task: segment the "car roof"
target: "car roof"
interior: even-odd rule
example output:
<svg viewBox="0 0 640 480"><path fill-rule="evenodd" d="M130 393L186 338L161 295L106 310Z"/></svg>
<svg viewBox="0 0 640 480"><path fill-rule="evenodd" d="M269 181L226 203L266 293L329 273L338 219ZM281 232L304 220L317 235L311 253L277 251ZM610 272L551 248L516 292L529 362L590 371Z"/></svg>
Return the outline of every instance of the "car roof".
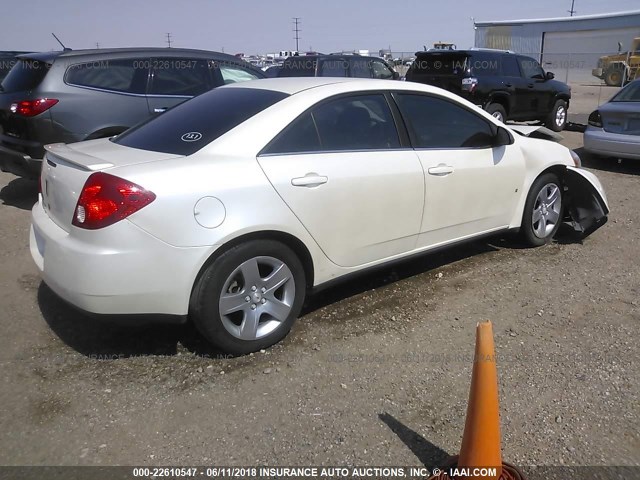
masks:
<svg viewBox="0 0 640 480"><path fill-rule="evenodd" d="M135 55L155 56L160 55L164 57L178 57L186 55L190 55L203 58L213 58L221 61L226 60L236 63L245 63L242 59L231 55L219 52L195 49L160 47L135 47L131 48L112 48L72 50L30 53L17 57L22 58L38 60L46 62L53 62L57 57L65 58L92 57L96 58L114 55L125 56L128 54Z"/></svg>
<svg viewBox="0 0 640 480"><path fill-rule="evenodd" d="M270 78L232 84L218 88L255 88L276 91L292 95L314 88L332 88L336 90L346 91L405 90L420 91L428 93L438 93L438 95L456 97L452 94L439 88L415 82L401 82L394 80L367 79L350 77L287 77L283 78Z"/></svg>

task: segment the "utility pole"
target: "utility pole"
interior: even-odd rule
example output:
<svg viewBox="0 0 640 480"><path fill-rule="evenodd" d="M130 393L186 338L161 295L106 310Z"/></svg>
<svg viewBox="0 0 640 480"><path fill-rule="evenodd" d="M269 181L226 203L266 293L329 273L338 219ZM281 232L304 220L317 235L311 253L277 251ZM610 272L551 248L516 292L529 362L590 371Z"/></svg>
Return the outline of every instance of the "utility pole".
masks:
<svg viewBox="0 0 640 480"><path fill-rule="evenodd" d="M299 17L293 17L294 24L294 28L293 30L295 34L294 38L296 42L296 52L300 51L299 50L299 33L300 31L299 26L301 18Z"/></svg>
<svg viewBox="0 0 640 480"><path fill-rule="evenodd" d="M168 44L168 48L171 48L171 44L172 42L171 37L171 33L166 33L166 37L167 37L166 43Z"/></svg>
<svg viewBox="0 0 640 480"><path fill-rule="evenodd" d="M100 47L100 46L99 42L96 42L95 46L96 44L96 49L99 49Z"/></svg>
<svg viewBox="0 0 640 480"><path fill-rule="evenodd" d="M575 0L572 0L571 8L568 12L570 13L570 16L572 16L576 13L577 13L574 9Z"/></svg>

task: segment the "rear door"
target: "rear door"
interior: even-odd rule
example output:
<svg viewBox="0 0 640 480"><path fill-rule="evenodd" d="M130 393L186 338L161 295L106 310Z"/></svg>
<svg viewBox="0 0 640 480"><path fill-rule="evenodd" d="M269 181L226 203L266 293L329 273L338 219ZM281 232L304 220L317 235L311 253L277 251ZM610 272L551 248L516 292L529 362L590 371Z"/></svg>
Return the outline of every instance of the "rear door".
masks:
<svg viewBox="0 0 640 480"><path fill-rule="evenodd" d="M497 128L483 117L448 99L432 95L397 92L394 96L400 108L425 174L425 206L417 247L432 246L508 226L514 213L516 205L521 196L519 189L523 181L525 170L524 160L519 148L514 145L492 147Z"/></svg>
<svg viewBox="0 0 640 480"><path fill-rule="evenodd" d="M331 261L340 266L353 267L414 250L421 221L424 196L424 179L421 165L413 150L401 147L396 126L384 94L374 94L342 96L319 104L290 124L259 156L258 161L272 184L289 207L299 219Z"/></svg>
<svg viewBox="0 0 640 480"><path fill-rule="evenodd" d="M203 59L176 57L162 57L149 60L151 73L147 97L148 111L151 115L157 115L182 102L222 84L219 76L215 82L213 73L216 68L216 62Z"/></svg>
<svg viewBox="0 0 640 480"><path fill-rule="evenodd" d="M147 63L144 58L114 59L104 59L72 64L68 66L64 75L64 81L70 87L61 92L60 103L51 110L54 122L63 126L65 130L72 133L75 139L59 138L58 141L72 142L84 139L91 135L100 135L95 132L108 131L107 135L117 133L148 118L148 111L145 93L148 77Z"/></svg>

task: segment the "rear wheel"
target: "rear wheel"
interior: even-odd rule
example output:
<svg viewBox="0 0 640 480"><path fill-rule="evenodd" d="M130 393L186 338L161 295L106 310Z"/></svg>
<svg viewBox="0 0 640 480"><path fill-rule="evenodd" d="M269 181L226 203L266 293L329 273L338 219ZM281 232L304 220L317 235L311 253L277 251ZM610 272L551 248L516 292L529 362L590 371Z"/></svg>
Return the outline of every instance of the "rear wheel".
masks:
<svg viewBox="0 0 640 480"><path fill-rule="evenodd" d="M562 223L563 211L562 185L556 174L546 173L537 178L530 190L525 205L523 216L521 232L524 240L531 246L540 246L550 242Z"/></svg>
<svg viewBox="0 0 640 480"><path fill-rule="evenodd" d="M305 297L305 274L302 264L293 251L282 243L271 240L255 240L236 246L224 253L208 266L194 290L192 306L192 317L197 328L209 342L226 352L237 354L250 353L275 344L287 335L299 313Z"/></svg>
<svg viewBox="0 0 640 480"><path fill-rule="evenodd" d="M496 103L492 103L487 106L485 110L494 117L500 121L504 123L506 120L506 111L504 107L500 104Z"/></svg>
<svg viewBox="0 0 640 480"><path fill-rule="evenodd" d="M546 120L545 121L545 125L552 130L557 132L561 131L565 128L567 121L568 114L567 111L567 103L563 100L557 100L554 105Z"/></svg>

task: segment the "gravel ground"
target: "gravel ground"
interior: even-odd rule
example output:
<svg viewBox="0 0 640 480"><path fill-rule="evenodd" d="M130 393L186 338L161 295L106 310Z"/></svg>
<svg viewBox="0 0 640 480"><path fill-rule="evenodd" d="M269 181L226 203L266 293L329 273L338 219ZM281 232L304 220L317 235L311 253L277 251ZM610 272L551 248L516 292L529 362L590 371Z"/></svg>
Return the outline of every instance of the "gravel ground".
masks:
<svg viewBox="0 0 640 480"><path fill-rule="evenodd" d="M338 286L311 300L287 340L267 351L239 358L226 358L209 349L189 327L154 327L131 329L97 323L68 308L41 282L28 250L29 209L37 197L37 184L0 173L0 255L3 264L0 273L0 353L0 465L216 464L221 465L432 465L459 450L469 385L476 321L492 319L498 355L504 459L520 465L640 465L638 348L640 254L640 164L585 158L585 165L596 173L605 185L612 209L609 223L583 242L577 244L564 232L556 243L537 249L524 249L509 239L495 238L434 255ZM582 135L565 131L565 145L579 149Z"/></svg>

